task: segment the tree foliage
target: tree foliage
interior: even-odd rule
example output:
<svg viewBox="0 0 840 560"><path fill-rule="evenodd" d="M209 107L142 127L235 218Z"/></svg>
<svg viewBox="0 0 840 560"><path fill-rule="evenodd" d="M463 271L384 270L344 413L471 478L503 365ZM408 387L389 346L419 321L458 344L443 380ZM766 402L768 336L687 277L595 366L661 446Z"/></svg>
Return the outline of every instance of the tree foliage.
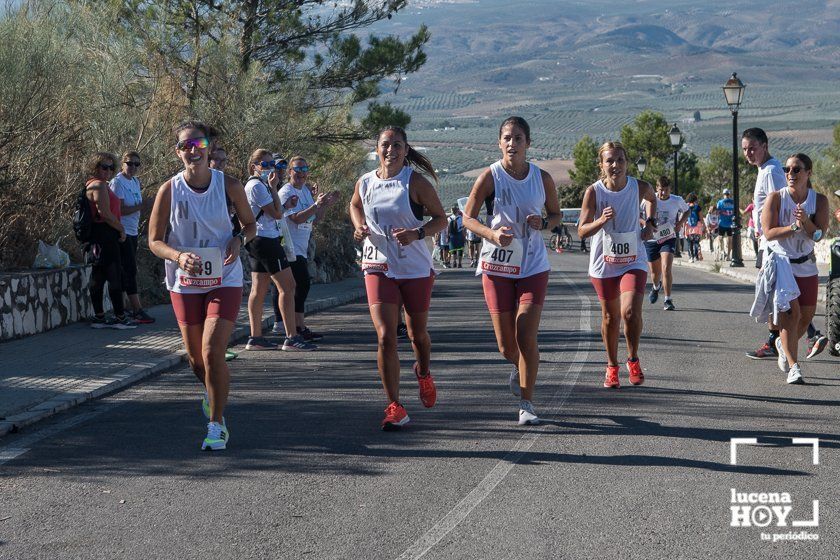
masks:
<svg viewBox="0 0 840 560"><path fill-rule="evenodd" d="M700 177L701 189L696 193L705 203L714 202L721 198L723 188L733 189L732 156L732 151L720 146L715 146L711 149L709 157L700 164ZM748 164L742 154L739 154L738 166L739 174L739 203L745 207L752 198L757 174L757 169L753 166Z"/></svg>
<svg viewBox="0 0 840 560"><path fill-rule="evenodd" d="M590 136L586 135L577 142L573 150L574 168L569 171L571 184L558 186L558 195L561 207L579 207L582 203L583 194L588 186L598 180L599 174L597 155L598 148Z"/></svg>

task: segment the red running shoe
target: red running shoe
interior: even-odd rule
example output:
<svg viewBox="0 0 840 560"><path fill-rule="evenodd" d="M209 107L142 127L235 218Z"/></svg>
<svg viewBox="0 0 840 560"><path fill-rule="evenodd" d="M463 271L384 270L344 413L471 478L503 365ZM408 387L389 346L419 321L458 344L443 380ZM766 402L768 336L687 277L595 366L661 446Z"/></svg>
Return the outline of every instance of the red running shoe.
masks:
<svg viewBox="0 0 840 560"><path fill-rule="evenodd" d="M765 342L760 348L753 352L747 352L746 356L752 359L778 359L778 354L775 348L769 344Z"/></svg>
<svg viewBox="0 0 840 560"><path fill-rule="evenodd" d="M382 422L381 427L383 431L395 431L399 429L410 421L406 411L402 405L396 402L391 402L385 410L385 416Z"/></svg>
<svg viewBox="0 0 840 560"><path fill-rule="evenodd" d="M413 368L419 384L419 392L421 401L426 408L429 408L433 407L436 401L436 389L432 375L428 373L424 376L420 376L419 364L415 361Z"/></svg>
<svg viewBox="0 0 840 560"><path fill-rule="evenodd" d="M610 366L608 365L606 369L606 376L603 385L606 388L620 388L619 377L619 366Z"/></svg>
<svg viewBox="0 0 840 560"><path fill-rule="evenodd" d="M639 385L643 384L644 380L644 375L641 367L640 362L638 358L634 361L628 360L626 363L629 373L629 380L632 385Z"/></svg>

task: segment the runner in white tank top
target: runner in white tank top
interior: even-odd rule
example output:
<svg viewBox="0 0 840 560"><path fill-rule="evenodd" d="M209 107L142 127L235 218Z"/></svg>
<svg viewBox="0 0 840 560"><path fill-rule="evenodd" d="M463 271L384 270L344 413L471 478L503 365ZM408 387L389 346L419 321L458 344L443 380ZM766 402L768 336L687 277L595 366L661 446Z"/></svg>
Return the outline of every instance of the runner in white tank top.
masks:
<svg viewBox="0 0 840 560"><path fill-rule="evenodd" d="M354 226L354 239L363 244L362 264L370 312L379 339L377 359L380 376L388 402L381 425L383 430L396 430L409 423L409 418L399 398L400 367L396 341L400 304L404 303L406 325L415 355L414 372L418 380L421 400L425 407L432 407L436 400L436 390L430 370L431 343L427 329L428 313L434 276L430 251L424 238L443 230L446 225L446 215L433 185L422 175L413 171L409 164L420 168L437 180L433 167L427 159L409 146L405 131L398 127L386 127L377 137L378 169L360 177L356 184L350 206L350 216ZM423 215L428 215L432 218L424 224Z"/></svg>
<svg viewBox="0 0 840 560"><path fill-rule="evenodd" d="M476 180L465 207L463 222L465 227L483 239L476 275L481 275L485 298L491 317L499 349L505 359L514 366L508 381L513 394L520 397L518 423L522 425L539 424L532 402L540 357L537 337L550 269L544 240L541 231L555 227L562 219L554 182L550 175L527 161L527 152L531 141L529 124L520 117L510 117L502 123L499 133L499 146L503 158L483 172ZM488 204L488 227L476 219L484 203ZM546 219L542 214L545 207Z"/></svg>
<svg viewBox="0 0 840 560"><path fill-rule="evenodd" d="M242 269L239 257L241 238L233 236L226 199L230 199L242 226L242 233L248 241L256 235L255 221L241 182L208 167L210 127L200 122L187 122L176 128L177 154L185 170L163 184L157 193L149 224L149 247L155 255L166 260L166 281L192 369L206 390L202 404L203 412L209 421L202 449L225 450L229 435L223 414L229 391L229 371L225 359L225 350L241 304L242 288Z"/></svg>
<svg viewBox="0 0 840 560"><path fill-rule="evenodd" d="M627 175L627 153L619 142L606 142L599 150L599 164L602 178L585 190L578 230L581 239L594 236L590 252L589 275L599 297L602 311L602 337L608 357L604 387L619 388L618 342L621 319L625 319L625 334L628 350L627 364L631 385L641 385L645 380L638 357L638 348L642 330L642 301L646 283L647 267L645 260L643 242L651 238L656 224L656 198L650 185ZM639 205L644 207L645 225L641 227L639 216Z"/></svg>
<svg viewBox="0 0 840 560"><path fill-rule="evenodd" d="M791 303L789 312L780 314L780 336L774 343L779 356L777 360L779 368L787 374L787 384L804 383L798 358L798 341L806 332L815 312L819 285L818 271L813 254L815 242L822 238L829 225L828 199L810 188L810 179L812 167L812 160L806 154L796 154L787 159L784 169L788 186L767 195L761 215L762 228L767 240L768 251L786 256L791 262L791 268L800 291L799 297Z"/></svg>

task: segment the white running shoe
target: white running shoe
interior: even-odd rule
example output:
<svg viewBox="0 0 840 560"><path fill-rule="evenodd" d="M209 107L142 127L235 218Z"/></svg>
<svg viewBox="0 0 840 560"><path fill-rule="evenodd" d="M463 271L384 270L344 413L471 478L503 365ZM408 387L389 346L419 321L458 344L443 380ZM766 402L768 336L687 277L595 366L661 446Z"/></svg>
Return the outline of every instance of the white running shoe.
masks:
<svg viewBox="0 0 840 560"><path fill-rule="evenodd" d="M226 445L229 438L229 433L227 428L222 424L212 421L208 423L208 430L207 435L203 441L201 449L205 450L209 449L214 451L226 449Z"/></svg>
<svg viewBox="0 0 840 560"><path fill-rule="evenodd" d="M285 335L285 330L284 325L282 322L278 322L274 321L273 325L271 330L272 334L283 335Z"/></svg>
<svg viewBox="0 0 840 560"><path fill-rule="evenodd" d="M782 343L781 336L778 336L774 342L776 350L778 355L777 362L779 369L784 373L788 372L788 364Z"/></svg>
<svg viewBox="0 0 840 560"><path fill-rule="evenodd" d="M520 425L540 425L540 420L536 414L532 404L530 401L522 399L520 402L519 418L518 423Z"/></svg>
<svg viewBox="0 0 840 560"><path fill-rule="evenodd" d="M511 373L509 379L509 386L511 391L514 396L519 397L521 396L520 381L519 370L515 367Z"/></svg>
<svg viewBox="0 0 840 560"><path fill-rule="evenodd" d="M787 377L787 384L804 384L805 382L802 376L800 367L798 363L794 363L788 372Z"/></svg>

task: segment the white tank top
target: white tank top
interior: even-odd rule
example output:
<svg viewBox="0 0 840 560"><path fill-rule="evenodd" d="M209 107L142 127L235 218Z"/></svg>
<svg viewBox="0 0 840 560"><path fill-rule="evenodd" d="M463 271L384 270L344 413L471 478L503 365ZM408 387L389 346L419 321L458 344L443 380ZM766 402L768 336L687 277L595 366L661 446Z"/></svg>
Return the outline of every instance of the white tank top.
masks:
<svg viewBox="0 0 840 560"><path fill-rule="evenodd" d="M607 222L593 237L590 252L589 276L596 278L610 278L620 276L631 270L647 270L645 251L641 237L639 214L640 203L639 198L639 187L636 178L628 176L626 186L619 192L610 191L600 179L594 186L596 210L593 220L599 219L605 207L612 207L614 211L614 218Z"/></svg>
<svg viewBox="0 0 840 560"><path fill-rule="evenodd" d="M388 278L401 279L422 278L429 277L433 272L432 257L426 244L422 239L405 246L400 245L390 232L395 228L416 229L424 224L422 218L418 219L414 214L410 201L409 187L412 169L406 165L395 178L380 179L374 170L362 176L359 189L367 224L372 234L366 240L363 250L363 269L367 261L377 265L366 269L366 273L373 272L383 272ZM368 254L371 243L375 248L374 255Z"/></svg>
<svg viewBox="0 0 840 560"><path fill-rule="evenodd" d="M511 274L506 272L483 270L481 261L476 271L476 275L487 274L511 278L525 278L550 270L546 247L541 232L530 227L526 222L527 216L533 214L541 216L545 202L545 189L540 168L533 163L529 163L529 172L523 180L514 179L504 170L501 161L496 161L490 168L494 183L493 215L488 217L489 227L494 230L504 225L510 227L515 239L522 244L522 262L519 274Z"/></svg>
<svg viewBox="0 0 840 560"><path fill-rule="evenodd" d="M800 230L788 237L767 242L768 246L773 252L786 256L791 260L813 254L815 242L804 230ZM780 198L779 217L778 226L789 226L795 222L793 213L797 206L792 197L790 188L786 187L779 191ZM818 275L818 268L814 259L810 259L802 263L790 263L794 276L799 277ZM802 207L806 214L813 216L816 212L816 193L813 189L809 189L806 199Z"/></svg>
<svg viewBox="0 0 840 560"><path fill-rule="evenodd" d="M196 192L187 185L182 172L171 179L171 207L169 221L169 231L166 241L168 245L179 250L204 249L214 254L220 254L221 262L224 261L225 251L232 237L232 226L227 206L224 179L224 173L211 169L211 182L206 192ZM240 259L236 259L233 263L222 267L221 283L202 287L200 281L185 286L178 278L178 264L169 260L165 260L166 284L168 290L179 293L203 293L218 287L243 287L243 271ZM217 272L211 271L210 277L216 276Z"/></svg>

